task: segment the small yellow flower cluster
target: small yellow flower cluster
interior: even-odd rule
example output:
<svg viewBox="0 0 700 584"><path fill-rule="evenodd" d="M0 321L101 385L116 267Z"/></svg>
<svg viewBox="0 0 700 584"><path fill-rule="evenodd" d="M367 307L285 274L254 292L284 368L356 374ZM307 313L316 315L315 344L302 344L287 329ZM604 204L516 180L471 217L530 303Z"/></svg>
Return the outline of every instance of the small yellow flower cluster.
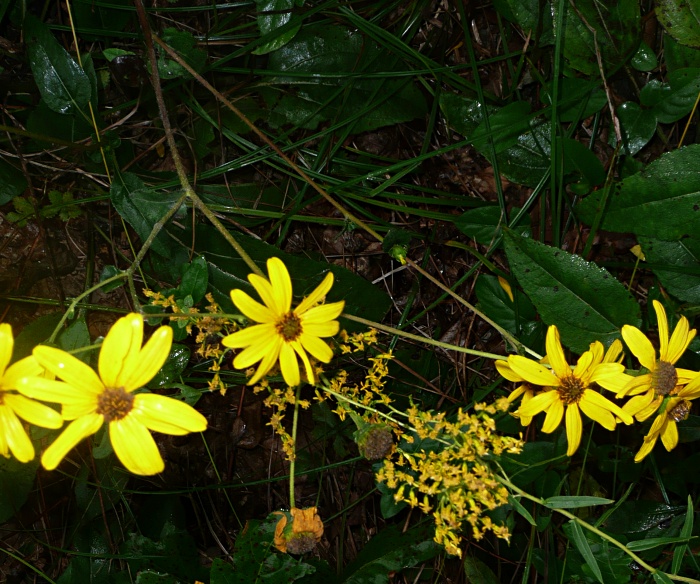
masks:
<svg viewBox="0 0 700 584"><path fill-rule="evenodd" d="M214 299L211 293L207 293L205 297L209 303L206 307L207 314L200 314L196 307L190 307L183 311L178 305L173 295L166 297L160 292L144 289L143 294L150 299L150 305L172 310L174 314L168 318L173 322L185 322L184 326L188 334L192 334L194 327L198 330L194 341L198 344L196 353L204 359L211 360L209 370L214 374L208 382L209 391L218 391L224 396L228 388L220 377L221 364L226 350L221 344L222 337L237 329L237 323L224 316L220 306Z"/></svg>
<svg viewBox="0 0 700 584"><path fill-rule="evenodd" d="M262 380L253 390L256 394L267 390L269 394L265 399L263 403L267 407L271 408L273 412L268 423L280 438L283 450L289 461L295 460L295 445L291 435L287 431L284 426L284 420L286 411L288 406L294 406L297 402L296 396L294 388L287 386L284 390L282 389L270 386L267 380ZM307 409L311 406L309 400L303 399L299 399L298 404L302 409Z"/></svg>
<svg viewBox="0 0 700 584"><path fill-rule="evenodd" d="M404 502L426 513L432 513L436 525L435 540L451 554L461 556L459 533L465 524L471 525L474 539L481 539L486 531L490 531L500 538L508 540L510 536L507 527L494 524L487 513L508 502L508 492L498 481L491 465L492 458L505 452L518 453L523 443L516 438L499 436L495 431L495 420L490 416L508 409L509 403L504 398L492 405L478 404L472 413L460 408L451 420L443 413L423 412L413 405L408 411L408 423L415 435L414 447L407 441L398 447L393 455L385 460L375 477L392 489L397 489L394 498L397 502ZM436 446L425 450L425 441L432 441Z"/></svg>
<svg viewBox="0 0 700 584"><path fill-rule="evenodd" d="M636 327L626 325L621 328L621 335L631 352L636 356L644 370L633 376L626 373L621 363L623 346L620 341L615 341L606 353L598 340L590 345L590 349L582 354L575 366L568 365L560 342L558 328L554 325L549 327L546 340L546 360L552 368L518 355L510 355L507 361L497 361L496 366L503 377L520 385L508 397L509 402L522 397L520 408L514 413L525 426L540 412L546 412L542 432L551 433L565 420L568 443L567 455L572 456L580 444L582 433L581 412L608 430L614 430L618 422L632 424L634 420L643 421L656 413L656 417L634 461L639 462L649 454L660 437L668 452L678 444L677 423L687 418L694 399L700 397L700 373L674 367L696 334L685 317L681 317L673 333L669 336L668 319L662 304L654 299L653 306L657 316L660 347L658 357L652 342ZM617 398L632 397L620 407L601 394L598 387L615 393Z"/></svg>

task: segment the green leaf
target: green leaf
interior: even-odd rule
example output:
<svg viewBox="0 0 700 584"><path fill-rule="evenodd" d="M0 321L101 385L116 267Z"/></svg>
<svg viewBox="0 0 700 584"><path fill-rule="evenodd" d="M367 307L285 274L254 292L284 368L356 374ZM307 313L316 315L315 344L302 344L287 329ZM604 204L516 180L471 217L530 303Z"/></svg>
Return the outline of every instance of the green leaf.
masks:
<svg viewBox="0 0 700 584"><path fill-rule="evenodd" d="M293 17L292 10L295 4L295 0L255 0L257 12L257 24L262 36L268 35L277 31L292 21ZM297 34L301 27L301 21L299 18L297 24L286 28L279 32L277 37L254 50L253 54L261 55L269 53L284 46Z"/></svg>
<svg viewBox="0 0 700 584"><path fill-rule="evenodd" d="M277 552L272 546L276 525L280 519L279 515L271 514L263 521L251 520L247 522L245 528L236 539L232 565L215 560L210 572L210 584L288 584L314 572L315 568L302 560L298 560L287 554Z"/></svg>
<svg viewBox="0 0 700 584"><path fill-rule="evenodd" d="M620 336L620 327L625 324L641 326L639 305L620 282L604 269L576 255L518 236L509 230L504 230L505 249L511 269L521 286L535 306L545 323L558 326L563 343L579 353L585 352L593 341L598 340L607 345Z"/></svg>
<svg viewBox="0 0 700 584"><path fill-rule="evenodd" d="M643 72L648 72L654 70L658 65L658 60L654 51L650 48L648 44L643 41L642 40L637 51L631 60L631 65L637 70Z"/></svg>
<svg viewBox="0 0 700 584"><path fill-rule="evenodd" d="M508 497L508 501L511 506L524 518L532 525L534 526L538 525L534 519L527 509L522 505L516 497L509 495Z"/></svg>
<svg viewBox="0 0 700 584"><path fill-rule="evenodd" d="M679 69L688 68L700 68L700 50L680 44L666 33L663 40L664 44L664 62L669 73L671 73Z"/></svg>
<svg viewBox="0 0 700 584"><path fill-rule="evenodd" d="M57 346L65 351L72 352L78 349L89 346L91 343L90 335L85 317L82 317L77 319L61 332L57 339ZM90 353L84 352L80 352L75 357L87 362L89 358Z"/></svg>
<svg viewBox="0 0 700 584"><path fill-rule="evenodd" d="M149 570L146 570L139 573L136 578L136 584L181 584L181 581L169 574L162 574L158 572L154 572Z"/></svg>
<svg viewBox="0 0 700 584"><path fill-rule="evenodd" d="M653 575L654 582L661 584L674 584L672 580L663 572L655 571Z"/></svg>
<svg viewBox="0 0 700 584"><path fill-rule="evenodd" d="M559 138L563 154L564 166L564 172L568 175L576 175L585 182L589 187L589 191L592 187L603 183L606 175L605 170L602 164L595 154L580 142L566 137Z"/></svg>
<svg viewBox="0 0 700 584"><path fill-rule="evenodd" d="M638 551L643 551L670 544L683 543L688 543L689 539L688 537L660 537L656 538L649 538L627 542L626 546L629 550L637 552Z"/></svg>
<svg viewBox="0 0 700 584"><path fill-rule="evenodd" d="M18 360L31 354L34 347L47 340L63 316L63 312L54 312L40 316L25 326L15 339L13 355L14 360Z"/></svg>
<svg viewBox="0 0 700 584"><path fill-rule="evenodd" d="M165 363L148 385L152 388L159 387L157 388L171 387L173 382L178 379L180 375L184 370L189 362L190 356L190 351L189 347L179 344L173 344L169 355Z"/></svg>
<svg viewBox="0 0 700 584"><path fill-rule="evenodd" d="M700 145L694 144L665 154L650 164L642 171L624 180L614 188L600 225L602 229L618 232L630 232L669 241L675 240L700 232ZM603 191L597 191L584 199L576 208L578 215L583 222L591 224L602 202Z"/></svg>
<svg viewBox="0 0 700 584"><path fill-rule="evenodd" d="M190 264L186 266L182 279L178 287L179 297L190 295L195 305L203 298L206 293L208 284L208 274L207 263L203 256L199 256L193 260Z"/></svg>
<svg viewBox="0 0 700 584"><path fill-rule="evenodd" d="M639 236L638 240L645 255L647 263L667 291L681 301L700 304L700 240L691 237L682 239L678 241L666 241Z"/></svg>
<svg viewBox="0 0 700 584"><path fill-rule="evenodd" d="M637 103L631 102L626 102L616 109L621 129L623 152L631 156L637 154L651 139L655 135L657 123L656 116L653 111L646 109L642 109Z"/></svg>
<svg viewBox="0 0 700 584"><path fill-rule="evenodd" d="M488 129L484 119L470 135L466 136L477 150L486 156L490 155L494 150L497 154L517 144L520 135L525 134L530 128L530 113L531 107L529 103L522 101L516 101L488 115ZM488 141L492 139L492 146Z"/></svg>
<svg viewBox="0 0 700 584"><path fill-rule="evenodd" d="M105 265L100 275L99 282L103 282L118 275L126 274L125 272L112 265ZM105 293L116 289L124 285L127 278L123 277L120 279L112 282L102 287L101 291Z"/></svg>
<svg viewBox="0 0 700 584"><path fill-rule="evenodd" d="M464 234L475 239L479 243L487 245L493 242L496 236L500 234L501 210L499 206L493 205L466 210L461 216L454 220L455 226Z"/></svg>
<svg viewBox="0 0 700 584"><path fill-rule="evenodd" d="M54 112L63 114L79 112L86 107L91 97L91 85L88 76L51 34L47 26L32 15L27 15L24 25L26 45L33 76L45 104Z"/></svg>
<svg viewBox="0 0 700 584"><path fill-rule="evenodd" d="M495 0L494 5L498 12L507 19L519 25L525 33L531 33L538 46L542 47L554 43L553 31L552 14L547 3L540 2L539 0Z"/></svg>
<svg viewBox="0 0 700 584"><path fill-rule="evenodd" d="M612 3L601 3L596 0L578 0L574 7L568 2L551 4L554 15L553 19L555 23L558 17L556 13L562 5L566 11L564 18L564 30L560 32L565 40L563 44L564 54L573 68L588 75L599 75L598 53L601 57L605 75L608 76L618 69L636 52L639 41L641 17L637 0L622 0ZM555 28L555 35L560 34Z"/></svg>
<svg viewBox="0 0 700 584"><path fill-rule="evenodd" d="M466 581L472 584L501 584L501 582L489 567L483 562L475 557L465 556L463 560Z"/></svg>
<svg viewBox="0 0 700 584"><path fill-rule="evenodd" d="M304 129L314 129L324 120L332 120L337 123L344 122L350 125L353 133L365 132L383 126L406 122L426 114L427 108L423 94L415 87L411 75L406 76L399 58L388 56L385 49L358 31L335 25L316 24L304 26L293 40L280 49L270 54L268 70L280 72L270 83L279 86L292 86L290 91L280 98L267 122L275 127L288 123Z"/></svg>
<svg viewBox="0 0 700 584"><path fill-rule="evenodd" d="M591 570L598 581L602 584L606 584L604 580L599 566L583 531L581 527L576 521L572 519L563 526L568 539L572 541L585 560L586 564Z"/></svg>
<svg viewBox="0 0 700 584"><path fill-rule="evenodd" d="M436 556L440 551L440 547L433 540L432 530L423 527L415 526L405 533L401 533L401 528L392 524L375 535L360 552L355 559L344 571L340 581L346 584L366 584L370 582L387 582L391 573L415 566Z"/></svg>
<svg viewBox="0 0 700 584"><path fill-rule="evenodd" d="M4 160L0 159L0 206L4 205L23 193L27 186L27 182L22 172Z"/></svg>
<svg viewBox="0 0 700 584"><path fill-rule="evenodd" d="M600 86L600 82L578 77L566 77L560 80L558 99L558 117L560 122L571 122L580 120L588 117L601 110L607 103L606 97ZM552 83L542 86L542 103L551 106L552 102Z"/></svg>
<svg viewBox="0 0 700 584"><path fill-rule="evenodd" d="M168 212L180 197L178 193L157 193L147 188L136 175L129 173L117 176L111 186L110 195L111 202L120 215L132 226L143 242L149 237L155 224ZM165 257L171 257L170 245L165 235L161 233L152 243L151 249Z"/></svg>
<svg viewBox="0 0 700 584"><path fill-rule="evenodd" d="M543 502L545 506L551 509L557 509L555 508L565 509L587 507L598 505L605 505L614 503L614 500L592 496L555 496L545 499Z"/></svg>
<svg viewBox="0 0 700 584"><path fill-rule="evenodd" d="M700 8L697 3L689 0L656 0L655 12L658 19L667 32L679 42L685 45L696 47L700 47Z"/></svg>
<svg viewBox="0 0 700 584"><path fill-rule="evenodd" d="M206 52L200 49L196 48L197 41L191 33L173 28L166 28L163 32L162 39L183 58L188 65L197 72L200 72L206 61L207 56ZM158 61L158 70L159 76L163 79L171 79L179 77L191 77L190 73L181 65L168 57L166 53L162 52L159 56Z"/></svg>
<svg viewBox="0 0 700 584"><path fill-rule="evenodd" d="M8 458L0 457L0 522L4 523L13 517L26 501L33 487L35 477L39 464L39 457L35 457L32 461L21 463L14 458Z"/></svg>
<svg viewBox="0 0 700 584"><path fill-rule="evenodd" d="M673 70L668 76L668 83L663 83L657 80L653 79L643 87L640 93L640 100L642 105L650 108L659 123L674 123L689 114L694 107L696 98L700 90L700 67Z"/></svg>
<svg viewBox="0 0 700 584"><path fill-rule="evenodd" d="M692 535L694 520L694 511L692 498L689 494L688 499L688 506L684 523L680 532L680 537L685 538L690 538ZM681 568L684 555L689 548L687 545L680 545L675 548L672 563L672 574L678 574Z"/></svg>

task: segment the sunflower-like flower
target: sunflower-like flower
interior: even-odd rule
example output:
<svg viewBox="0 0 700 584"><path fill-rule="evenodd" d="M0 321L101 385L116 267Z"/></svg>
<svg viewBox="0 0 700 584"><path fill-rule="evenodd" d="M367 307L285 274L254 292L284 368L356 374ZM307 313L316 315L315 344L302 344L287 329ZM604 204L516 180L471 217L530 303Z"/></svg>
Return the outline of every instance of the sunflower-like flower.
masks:
<svg viewBox="0 0 700 584"><path fill-rule="evenodd" d="M674 367L675 363L679 360L696 334L696 329L690 329L687 317L681 317L670 338L666 312L662 304L654 299L653 306L657 316L660 348L658 360L653 344L638 328L628 325L622 327L621 334L632 353L636 356L642 366L647 369L648 373L631 378L619 394L634 396L622 408L642 422L656 412L666 396L678 394L680 389L699 374L693 371Z"/></svg>
<svg viewBox="0 0 700 584"><path fill-rule="evenodd" d="M51 408L26 397L19 389L19 380L27 376L40 376L44 370L33 357L27 357L9 366L14 346L14 340L10 324L2 323L0 327L0 455L9 458L11 452L19 462L28 462L34 458L35 452L33 445L19 417L36 426L55 429L62 427L63 419L59 413Z"/></svg>
<svg viewBox="0 0 700 584"><path fill-rule="evenodd" d="M36 347L33 353L40 364L63 381L32 377L20 379L20 389L32 397L61 404L63 419L72 421L42 455L42 465L49 470L55 469L69 451L85 438L97 432L104 423L108 424L110 440L116 455L128 470L138 475L152 475L163 471L164 463L154 440L149 430L174 435L179 435L206 430L207 420L192 407L176 399L150 393L133 393L150 381L164 364L170 352L172 340L172 329L166 326L160 327L142 348L144 320L140 314L132 313L117 320L106 336L100 351L98 365L99 375L89 366L66 352L56 348L45 346Z"/></svg>
<svg viewBox="0 0 700 584"><path fill-rule="evenodd" d="M572 456L580 444L582 429L581 411L608 430L613 430L617 424L616 416L626 424L634 422L631 415L592 388L596 384L606 389L619 392L627 381L622 364L607 361L603 346L598 340L591 345L591 349L583 353L574 369L566 362L557 327L553 325L548 328L546 339L546 351L551 370L536 362L522 356L510 355L508 365L513 372L529 383L544 387L544 391L520 406L518 413L521 417L532 417L543 411L547 411L542 431L549 434L559 426L564 416L568 443L567 455Z"/></svg>
<svg viewBox="0 0 700 584"><path fill-rule="evenodd" d="M679 389L675 395L667 397L661 407L660 412L655 419L648 433L645 437L643 445L635 456L635 462L639 462L652 451L659 437L667 451L673 450L677 445L679 440L677 425L688 417L692 405L691 400L700 397L700 375L692 381Z"/></svg>
<svg viewBox="0 0 700 584"><path fill-rule="evenodd" d="M508 395L507 399L508 403L512 403L522 396L521 406L527 404L535 395L535 387L519 375L514 372L506 360L497 360L495 363L496 368L502 377L509 381L521 384ZM516 411L513 415L519 418L522 426L528 426L532 420L532 416L524 416Z"/></svg>
<svg viewBox="0 0 700 584"><path fill-rule="evenodd" d="M273 514L281 517L276 525L273 543L278 550L285 553L302 554L312 551L323 535L324 527L315 507L308 508L293 508L288 512L277 511Z"/></svg>
<svg viewBox="0 0 700 584"><path fill-rule="evenodd" d="M269 279L252 273L247 278L265 304L261 304L239 289L231 290L231 299L240 311L252 321L259 323L227 336L221 341L225 347L243 350L234 358L233 365L239 369L245 369L260 361L257 371L248 381L248 385L254 384L270 371L278 360L284 380L290 386L297 386L300 382L300 372L298 358L302 361L308 381L313 384L315 380L314 372L307 352L320 362L328 363L334 354L322 337L333 337L339 331L339 322L334 319L340 315L344 307L344 301L320 305L333 284L333 274L329 272L319 286L295 308L291 310L292 296L292 283L286 267L279 258L270 258L267 262Z"/></svg>

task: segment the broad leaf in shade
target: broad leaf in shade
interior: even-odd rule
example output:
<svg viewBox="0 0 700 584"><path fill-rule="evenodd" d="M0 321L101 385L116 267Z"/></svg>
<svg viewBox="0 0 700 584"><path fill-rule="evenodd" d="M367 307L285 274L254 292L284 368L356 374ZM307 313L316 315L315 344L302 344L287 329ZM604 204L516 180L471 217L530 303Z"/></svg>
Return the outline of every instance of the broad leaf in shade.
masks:
<svg viewBox="0 0 700 584"><path fill-rule="evenodd" d="M31 462L21 463L13 458L0 458L0 521L5 522L14 516L26 501L33 488L35 475L39 465L39 458L35 457Z"/></svg>
<svg viewBox="0 0 700 584"><path fill-rule="evenodd" d="M525 33L531 34L537 45L541 47L554 43L552 20L552 14L549 5L538 0L494 0L494 5L497 11L504 17L510 21L519 25Z"/></svg>
<svg viewBox="0 0 700 584"><path fill-rule="evenodd" d="M700 68L694 67L674 70L668 74L668 82L661 82L655 79L650 80L642 89L640 93L640 103L649 109L659 123L674 123L690 113L694 107L697 96L700 91Z"/></svg>
<svg viewBox="0 0 700 584"><path fill-rule="evenodd" d="M691 145L668 153L653 162L640 172L622 181L611 192L604 210L603 191L598 191L585 198L576 208L577 215L584 223L592 224L598 215L602 216L601 228L609 231L628 232L669 241L675 240L700 232L700 145Z"/></svg>
<svg viewBox="0 0 700 584"><path fill-rule="evenodd" d="M295 0L255 0L257 12L257 21L258 27L262 36L271 35L273 39L256 48L253 53L259 55L266 54L280 48L289 42L297 33L301 27L301 21L299 18L296 24L290 24L293 18L293 8L295 4Z"/></svg>
<svg viewBox="0 0 700 584"><path fill-rule="evenodd" d="M638 0L621 0L603 3L596 0L578 0L575 4L554 2L552 6L554 12L555 36L561 33L556 28L559 7L563 6L566 11L564 18L564 28L561 32L563 39L563 51L570 65L575 69L589 75L600 75L598 59L600 55L606 76L617 70L636 52L639 42L641 17Z"/></svg>
<svg viewBox="0 0 700 584"><path fill-rule="evenodd" d="M646 261L667 292L682 301L700 304L700 240L693 238L685 238L675 241L667 241L639 236L638 240L646 257Z"/></svg>
<svg viewBox="0 0 700 584"><path fill-rule="evenodd" d="M505 249L510 267L518 282L535 306L544 322L549 325L555 324L559 329L563 343L579 353L586 351L591 343L597 340L607 345L620 336L620 328L625 324L641 326L639 306L623 285L604 269L575 255L517 235L509 230L504 230Z"/></svg>
<svg viewBox="0 0 700 584"><path fill-rule="evenodd" d="M622 139L622 152L627 155L635 155L649 142L656 132L657 120L655 114L650 110L641 108L636 102L626 102L617 108L617 114L620 124Z"/></svg>
<svg viewBox="0 0 700 584"><path fill-rule="evenodd" d="M695 0L656 0L656 5L655 12L659 21L669 34L682 44L695 47L700 47L700 6Z"/></svg>
<svg viewBox="0 0 700 584"><path fill-rule="evenodd" d="M15 167L3 160L0 160L0 205L4 205L21 194L27 187L27 182L21 170Z"/></svg>
<svg viewBox="0 0 700 584"><path fill-rule="evenodd" d="M273 97L272 112L267 121L274 127L289 124L308 129L315 129L321 121L330 120L349 124L353 133L365 132L379 127L408 121L424 115L427 111L425 99L414 83L411 74L405 70L402 62L361 32L335 25L316 24L303 26L294 39L278 50L270 53L268 70L279 74L270 80L270 88L266 93L269 100L273 88L284 92L278 100Z"/></svg>
<svg viewBox="0 0 700 584"><path fill-rule="evenodd" d="M30 66L44 103L53 111L60 114L75 113L85 108L90 100L92 91L89 77L78 64L58 42L51 33L46 25L33 16L29 15L25 18L24 29Z"/></svg>

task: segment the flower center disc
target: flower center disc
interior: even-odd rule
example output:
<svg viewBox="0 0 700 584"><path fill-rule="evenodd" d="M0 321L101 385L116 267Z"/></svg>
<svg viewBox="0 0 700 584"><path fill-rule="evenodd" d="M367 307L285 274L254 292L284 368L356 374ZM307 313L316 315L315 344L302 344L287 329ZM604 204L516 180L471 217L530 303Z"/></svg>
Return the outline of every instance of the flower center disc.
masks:
<svg viewBox="0 0 700 584"><path fill-rule="evenodd" d="M301 335L302 331L301 321L294 312L289 312L278 321L276 327L279 334L288 342L294 341Z"/></svg>
<svg viewBox="0 0 700 584"><path fill-rule="evenodd" d="M561 379L561 385L557 388L561 401L566 405L578 403L586 388L581 379L573 375L568 376L568 377Z"/></svg>
<svg viewBox="0 0 700 584"><path fill-rule="evenodd" d="M677 386L678 376L675 368L672 364L665 361L659 361L652 375L652 386L657 396L658 395L667 395Z"/></svg>
<svg viewBox="0 0 700 584"><path fill-rule="evenodd" d="M120 420L130 413L133 407L134 396L122 388L108 388L98 397L97 404L97 413L103 415L107 423L114 421Z"/></svg>

